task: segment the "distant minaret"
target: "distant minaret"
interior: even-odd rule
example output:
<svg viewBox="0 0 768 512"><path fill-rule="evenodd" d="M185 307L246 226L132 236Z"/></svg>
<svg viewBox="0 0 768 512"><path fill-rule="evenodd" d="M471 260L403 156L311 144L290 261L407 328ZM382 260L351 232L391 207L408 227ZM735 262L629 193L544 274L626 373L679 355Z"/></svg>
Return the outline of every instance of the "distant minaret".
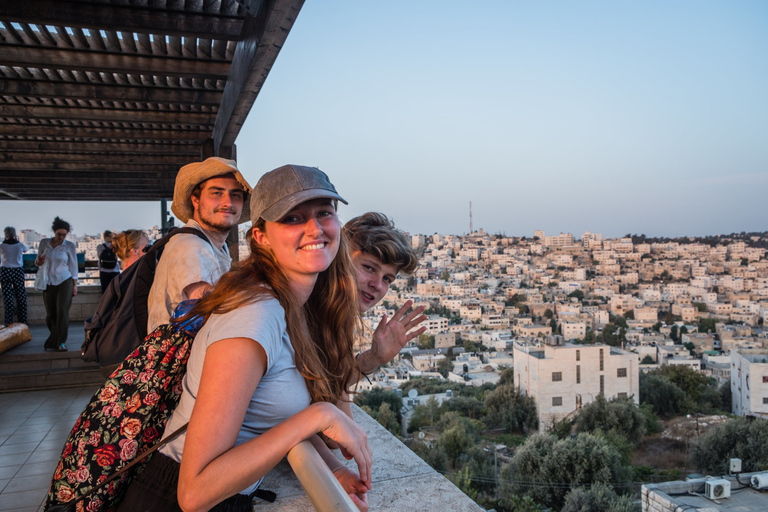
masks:
<svg viewBox="0 0 768 512"><path fill-rule="evenodd" d="M472 203L470 200L469 205L469 232L470 234L473 233L473 229L472 210Z"/></svg>

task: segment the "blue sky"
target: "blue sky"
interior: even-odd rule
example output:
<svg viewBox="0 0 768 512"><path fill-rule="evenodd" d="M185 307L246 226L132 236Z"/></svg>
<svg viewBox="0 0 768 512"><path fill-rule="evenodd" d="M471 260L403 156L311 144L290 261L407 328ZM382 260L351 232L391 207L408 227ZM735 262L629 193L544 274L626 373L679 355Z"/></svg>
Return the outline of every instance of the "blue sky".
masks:
<svg viewBox="0 0 768 512"><path fill-rule="evenodd" d="M679 236L767 230L768 138L768 1L675 1L621 2L607 1L425 1L362 2L349 0L307 1L238 139L239 166L253 185L262 173L285 163L315 165L326 171L350 205L340 209L343 220L371 209L389 214L401 228L414 233L467 233L471 200L474 227L509 235L530 235L538 228L549 234L598 232L610 237L639 232L651 236ZM0 200L1 222L47 231L55 214L72 222L78 234L158 224L159 203L113 204L109 215L100 203L20 203Z"/></svg>

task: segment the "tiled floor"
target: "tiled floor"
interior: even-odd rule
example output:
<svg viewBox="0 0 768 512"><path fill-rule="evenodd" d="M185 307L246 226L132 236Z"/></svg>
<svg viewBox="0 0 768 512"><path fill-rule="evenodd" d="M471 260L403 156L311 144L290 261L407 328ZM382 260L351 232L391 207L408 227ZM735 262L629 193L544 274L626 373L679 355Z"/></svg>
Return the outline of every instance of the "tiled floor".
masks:
<svg viewBox="0 0 768 512"><path fill-rule="evenodd" d="M40 510L66 438L74 423L97 388L89 385L88 387L0 394L0 512L36 512Z"/></svg>

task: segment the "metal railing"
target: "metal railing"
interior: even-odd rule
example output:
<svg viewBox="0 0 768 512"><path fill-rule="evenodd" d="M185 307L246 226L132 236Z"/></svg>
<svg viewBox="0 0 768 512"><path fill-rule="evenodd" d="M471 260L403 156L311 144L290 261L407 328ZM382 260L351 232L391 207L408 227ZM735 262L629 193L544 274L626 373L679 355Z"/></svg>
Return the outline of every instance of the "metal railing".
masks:
<svg viewBox="0 0 768 512"><path fill-rule="evenodd" d="M358 509L331 471L328 466L310 442L305 440L298 444L288 453L287 460L305 491L314 508L318 512L358 512Z"/></svg>

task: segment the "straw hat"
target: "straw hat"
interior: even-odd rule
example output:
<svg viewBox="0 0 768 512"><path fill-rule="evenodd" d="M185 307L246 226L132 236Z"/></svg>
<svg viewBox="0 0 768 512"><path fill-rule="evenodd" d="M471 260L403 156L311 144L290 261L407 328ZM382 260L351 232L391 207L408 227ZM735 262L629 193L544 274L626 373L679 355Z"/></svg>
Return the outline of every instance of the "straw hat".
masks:
<svg viewBox="0 0 768 512"><path fill-rule="evenodd" d="M247 195L253 190L238 169L236 161L217 157L211 157L201 162L191 163L182 167L176 176L173 201L171 209L175 216L185 224L195 214L191 199L192 192L197 185L208 179L232 173L236 179L243 187ZM250 218L249 198L245 197L242 213L238 223L247 222Z"/></svg>

